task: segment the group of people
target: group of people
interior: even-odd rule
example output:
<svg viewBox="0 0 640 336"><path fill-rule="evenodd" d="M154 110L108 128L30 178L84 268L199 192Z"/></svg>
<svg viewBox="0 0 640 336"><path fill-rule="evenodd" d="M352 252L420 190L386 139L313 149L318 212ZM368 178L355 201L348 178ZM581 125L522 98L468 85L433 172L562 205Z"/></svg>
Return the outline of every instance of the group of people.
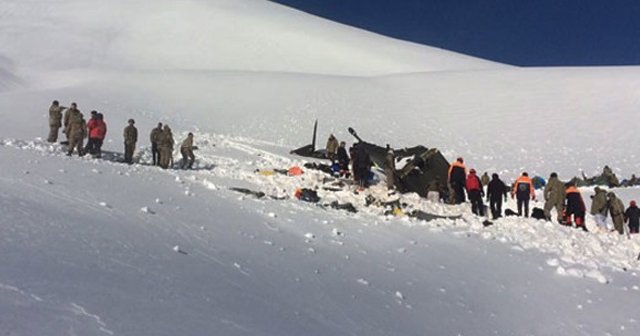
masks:
<svg viewBox="0 0 640 336"><path fill-rule="evenodd" d="M107 126L103 114L92 110L90 120L86 122L76 103L72 103L68 108L60 105L58 101L54 100L49 110L49 122L50 130L47 140L52 143L58 142L59 129L64 125L63 132L67 138L68 150L66 155L71 156L76 149L79 156L83 156L88 153L100 159L102 153L101 149L107 132ZM152 130L150 136L153 164L165 169L173 166L173 149L175 142L169 125L158 123L157 127ZM123 162L132 164L138 138L138 132L133 119L129 119L128 124L123 130L124 146L124 158ZM195 160L194 149L198 149L194 144L194 133L189 133L187 137L182 143L180 149L182 156L180 168L185 169L191 169ZM88 138L87 145L83 146L84 138Z"/></svg>
<svg viewBox="0 0 640 336"><path fill-rule="evenodd" d="M49 110L49 123L50 129L48 137L48 141L53 143L57 141L60 127L64 126L63 132L66 136L68 147L67 155L71 156L75 149L81 156L89 153L97 157L101 157L101 148L107 132L107 126L103 114L96 111L91 111L91 116L89 122L85 120L83 115L78 109L76 103L72 103L69 108L61 106L57 100L54 100ZM83 144L85 138L88 138L86 148Z"/></svg>
<svg viewBox="0 0 640 336"><path fill-rule="evenodd" d="M332 168L335 173L347 178L351 176L361 189L368 188L371 174L372 176L371 168L373 163L369 154L363 146L358 146L358 143L354 143L347 152L345 141L339 142L332 133L327 140L326 149L326 156L332 163Z"/></svg>
<svg viewBox="0 0 640 336"><path fill-rule="evenodd" d="M529 217L529 202L536 198L534 184L527 172L523 172L515 181L510 188L500 179L498 174L494 173L490 181L488 174L484 173L482 177L478 177L474 169L470 169L467 175L463 158L459 157L450 166L448 174L448 181L454 195L453 203L458 204L465 202L465 191L468 196L474 215L485 216L483 200L486 185L486 198L490 204L491 214L494 220L502 216L502 203L507 201L509 194L517 200L517 215ZM576 227L587 231L585 224L586 206L576 183L572 181L564 183L558 179L557 173L552 172L544 188L544 206L542 218L551 221L551 211L556 210L558 224L572 226L574 222ZM616 231L621 234L627 233L638 233L640 225L640 211L635 201L631 200L629 206L626 210L623 201L613 193L595 186L590 214L594 215L599 230L605 232ZM614 176L608 167L605 167L604 176ZM607 213L611 216L613 226L607 225Z"/></svg>

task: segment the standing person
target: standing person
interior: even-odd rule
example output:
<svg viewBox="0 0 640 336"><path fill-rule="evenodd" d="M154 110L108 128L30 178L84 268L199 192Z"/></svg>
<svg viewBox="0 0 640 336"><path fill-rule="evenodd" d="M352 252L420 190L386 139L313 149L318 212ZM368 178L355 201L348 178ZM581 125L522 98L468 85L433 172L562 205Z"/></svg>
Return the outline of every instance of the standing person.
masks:
<svg viewBox="0 0 640 336"><path fill-rule="evenodd" d="M502 217L502 207L503 197L505 202L507 201L508 188L500 178L498 173L492 174L492 179L489 183L487 189L487 199L490 203L491 212L494 220L498 218Z"/></svg>
<svg viewBox="0 0 640 336"><path fill-rule="evenodd" d="M152 153L153 165L159 165L160 160L159 155L158 143L160 135L162 132L162 123L159 122L156 128L153 128L150 134L151 149Z"/></svg>
<svg viewBox="0 0 640 336"><path fill-rule="evenodd" d="M639 233L640 225L640 209L638 208L635 200L630 201L630 206L626 210L624 216L626 222L628 221L629 232L633 234Z"/></svg>
<svg viewBox="0 0 640 336"><path fill-rule="evenodd" d="M342 177L347 176L348 178L349 174L349 164L350 158L348 154L347 155L346 144L343 140L339 146L337 152L337 156L338 162L340 166L340 176Z"/></svg>
<svg viewBox="0 0 640 336"><path fill-rule="evenodd" d="M194 162L195 158L193 151L194 148L193 143L193 133L190 132L185 140L182 142L180 150L182 155L181 169L184 169L186 164L188 169L191 169ZM187 163L188 160L188 165Z"/></svg>
<svg viewBox="0 0 640 336"><path fill-rule="evenodd" d="M85 152L91 154L95 154L95 149L97 146L97 138L95 133L97 132L97 111L91 111L91 115L90 119L87 123L87 129L88 139L87 143L85 147Z"/></svg>
<svg viewBox="0 0 640 336"><path fill-rule="evenodd" d="M558 223L560 223L564 220L563 215L564 206L566 191L565 185L558 178L557 173L552 172L546 185L543 192L545 201L544 208L544 214L547 220L551 222L551 210L555 208L557 217Z"/></svg>
<svg viewBox="0 0 640 336"><path fill-rule="evenodd" d="M102 113L97 113L97 119L95 131L94 130L95 142L94 153L95 157L100 158L101 156L101 148L105 139L107 131L107 126Z"/></svg>
<svg viewBox="0 0 640 336"><path fill-rule="evenodd" d="M339 145L338 141L335 136L332 133L327 140L326 149L326 153L327 157L332 163L335 161L336 157L336 153L338 149Z"/></svg>
<svg viewBox="0 0 640 336"><path fill-rule="evenodd" d="M585 224L585 218L586 208L580 192L576 187L574 183L568 183L566 191L566 207L564 225L572 226L572 215L575 222L577 228L581 228L585 231L588 231Z"/></svg>
<svg viewBox="0 0 640 336"><path fill-rule="evenodd" d="M607 214L609 210L609 204L607 198L607 192L599 187L595 187L594 190L595 194L591 196L592 200L590 212L593 215L599 230L603 232L607 232L610 230L607 221Z"/></svg>
<svg viewBox="0 0 640 336"><path fill-rule="evenodd" d="M158 146L160 153L160 161L159 165L164 169L169 168L172 160L173 148L174 144L175 144L171 130L169 126L165 124L163 127L163 130L159 137Z"/></svg>
<svg viewBox="0 0 640 336"><path fill-rule="evenodd" d="M134 126L135 122L133 119L128 119L128 126L126 126L123 133L124 139L125 152L124 157L124 162L131 164L133 163L133 156L138 136L137 128Z"/></svg>
<svg viewBox="0 0 640 336"><path fill-rule="evenodd" d="M489 176L486 170L480 178L483 188L487 186L490 182L491 181Z"/></svg>
<svg viewBox="0 0 640 336"><path fill-rule="evenodd" d="M51 143L57 142L59 130L62 125L62 118L63 116L62 111L67 108L60 106L58 101L54 100L49 110L49 122L50 130L47 141Z"/></svg>
<svg viewBox="0 0 640 336"><path fill-rule="evenodd" d="M354 143L351 148L350 146L349 152L351 159L351 166L353 178L355 183L359 183L360 179L360 172L358 166L357 158L358 150L358 143Z"/></svg>
<svg viewBox="0 0 640 336"><path fill-rule="evenodd" d="M448 172L448 181L454 194L455 200L455 204L459 204L465 202L465 196L464 192L466 180L466 168L462 157L458 157L450 166Z"/></svg>
<svg viewBox="0 0 640 336"><path fill-rule="evenodd" d="M610 213L615 230L620 234L624 234L624 216L625 210L623 202L618 198L617 199L616 194L612 192L607 193L609 205Z"/></svg>
<svg viewBox="0 0 640 336"><path fill-rule="evenodd" d="M482 200L484 195L480 178L476 174L475 169L470 169L469 175L466 179L466 184L465 184L468 196L472 206L472 212L477 215L484 216L484 205Z"/></svg>
<svg viewBox="0 0 640 336"><path fill-rule="evenodd" d="M535 200L535 192L534 187L532 181L528 176L528 172L523 172L521 176L516 180L513 186L512 194L512 198L517 197L518 215L522 217L522 209L524 206L524 216L529 217L529 200Z"/></svg>
<svg viewBox="0 0 640 336"><path fill-rule="evenodd" d="M72 102L69 108L65 111L64 115L63 126L64 124L63 134L64 132L67 139L67 143L70 139L69 132L69 122L71 118L72 114L74 116L81 112L77 109L77 104L74 102Z"/></svg>
<svg viewBox="0 0 640 336"><path fill-rule="evenodd" d="M77 149L79 157L84 155L83 146L83 141L86 136L86 123L80 111L76 109L70 111L66 129L66 134L69 140L67 157L73 154L74 149Z"/></svg>
<svg viewBox="0 0 640 336"><path fill-rule="evenodd" d="M387 153L385 157L384 168L384 173L385 171L387 189L392 190L395 186L395 170L396 172L395 163L395 155L393 150L387 146Z"/></svg>
<svg viewBox="0 0 640 336"><path fill-rule="evenodd" d="M356 158L358 170L359 180L359 185L361 189L367 188L369 180L370 170L372 163L369 154L363 146L358 146L357 156Z"/></svg>

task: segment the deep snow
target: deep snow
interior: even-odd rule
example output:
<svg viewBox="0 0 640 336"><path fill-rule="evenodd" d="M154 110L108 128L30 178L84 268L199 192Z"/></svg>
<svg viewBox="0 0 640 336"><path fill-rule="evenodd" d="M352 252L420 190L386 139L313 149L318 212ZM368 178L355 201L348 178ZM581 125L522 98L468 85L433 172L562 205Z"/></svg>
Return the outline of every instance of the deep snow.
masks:
<svg viewBox="0 0 640 336"><path fill-rule="evenodd" d="M365 206L363 194L320 192L324 201L352 202L360 211L355 215L293 200L258 200L230 191L229 187L246 187L273 195L291 197L296 187L318 187L324 175L307 171L302 177L260 176L255 169L286 168L305 161L288 155L288 149L309 143L313 119L320 119L320 144L330 132L351 143L345 128L353 125L366 140L401 146L419 143L440 148L450 159L461 154L477 170L499 171L508 181L524 170L545 176L556 170L564 180L584 170L590 176L607 164L624 177L638 171L639 165L630 145L639 140L633 120L637 99L639 68L515 68L386 38L322 20L264 1L81 1L4 1L0 10L0 211L0 313L0 332L11 335L214 335L621 335L638 333L637 311L640 241L611 234L590 234L533 220L504 219L485 229L466 206L451 207L432 204L408 194L401 199L411 207L437 213L463 214L463 220L424 222L382 215L384 209ZM121 152L121 132L127 118L134 117L140 132L139 165L126 166L112 161L63 157L62 148L41 141L47 130L47 108L54 98L66 105L75 100L86 116L92 108L104 112L109 126L105 151ZM195 171L163 171L149 166L148 131L158 120L171 124L178 143L190 131L195 131L199 162ZM638 197L638 189L615 190L626 201ZM368 191L379 198L394 199L377 186Z"/></svg>

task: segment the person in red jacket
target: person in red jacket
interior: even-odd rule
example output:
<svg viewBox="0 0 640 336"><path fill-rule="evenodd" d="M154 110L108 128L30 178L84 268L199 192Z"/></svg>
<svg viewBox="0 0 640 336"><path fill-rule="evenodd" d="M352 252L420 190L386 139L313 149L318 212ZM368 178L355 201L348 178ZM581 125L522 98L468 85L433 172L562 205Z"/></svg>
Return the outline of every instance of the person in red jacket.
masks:
<svg viewBox="0 0 640 336"><path fill-rule="evenodd" d="M572 226L572 214L577 228L581 228L585 231L588 231L585 224L585 218L586 208L580 192L576 187L574 183L567 183L566 195L565 218L565 225Z"/></svg>
<svg viewBox="0 0 640 336"><path fill-rule="evenodd" d="M475 169L471 169L467 177L465 186L470 201L472 205L472 212L477 215L484 216L484 208L483 199L484 193L481 182L480 178L476 174Z"/></svg>
<svg viewBox="0 0 640 336"><path fill-rule="evenodd" d="M97 127L97 111L93 110L95 111L91 111L91 115L90 119L86 124L88 140L84 150L85 152L90 154L95 155L95 149L96 145L94 136L93 138L92 136L92 132L95 132L95 128Z"/></svg>
<svg viewBox="0 0 640 336"><path fill-rule="evenodd" d="M93 110L91 120L87 124L87 130L89 139L87 144L86 151L96 157L101 157L101 149L104 139L106 135L106 124L103 119L103 115L94 111Z"/></svg>
<svg viewBox="0 0 640 336"><path fill-rule="evenodd" d="M513 186L512 193L512 198L517 197L518 216L522 216L522 209L524 206L524 216L529 218L529 200L535 200L535 192L533 184L531 178L529 178L527 172L523 172L521 176L516 180Z"/></svg>
<svg viewBox="0 0 640 336"><path fill-rule="evenodd" d="M96 143L97 144L96 149L96 157L100 158L101 156L101 148L105 139L107 131L107 126L102 113L98 113L97 117L98 121L98 125L95 134L96 138L98 139Z"/></svg>

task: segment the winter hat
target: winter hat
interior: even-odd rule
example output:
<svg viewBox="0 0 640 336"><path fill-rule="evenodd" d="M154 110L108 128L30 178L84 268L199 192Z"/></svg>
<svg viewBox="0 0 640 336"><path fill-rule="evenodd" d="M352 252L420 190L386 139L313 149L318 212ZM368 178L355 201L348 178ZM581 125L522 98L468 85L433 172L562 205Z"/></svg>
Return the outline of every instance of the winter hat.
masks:
<svg viewBox="0 0 640 336"><path fill-rule="evenodd" d="M630 202L630 206L632 207L636 207L636 202L637 201L633 200L631 201Z"/></svg>
<svg viewBox="0 0 640 336"><path fill-rule="evenodd" d="M477 173L476 172L476 170L472 168L471 170L470 168L470 173L473 174Z"/></svg>
<svg viewBox="0 0 640 336"><path fill-rule="evenodd" d="M134 119L130 119L129 118L128 123L133 124L135 123Z"/></svg>

